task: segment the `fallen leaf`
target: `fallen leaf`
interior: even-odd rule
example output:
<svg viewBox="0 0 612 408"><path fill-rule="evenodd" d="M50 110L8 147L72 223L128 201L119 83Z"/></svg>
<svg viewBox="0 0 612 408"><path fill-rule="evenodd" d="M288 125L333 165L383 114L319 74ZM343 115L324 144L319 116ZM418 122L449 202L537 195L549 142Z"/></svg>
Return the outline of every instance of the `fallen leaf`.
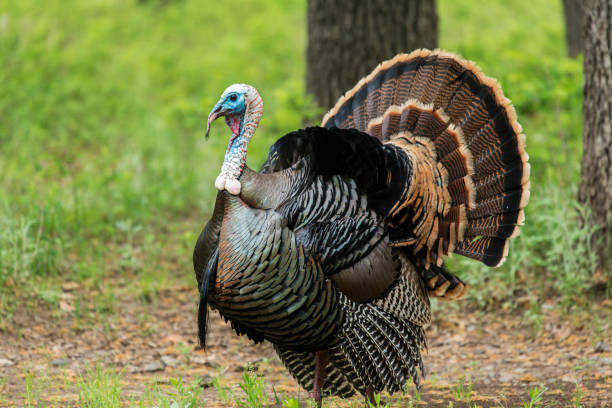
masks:
<svg viewBox="0 0 612 408"><path fill-rule="evenodd" d="M66 301L64 300L60 300L59 305L60 309L63 311L70 312L74 311L74 306L70 304Z"/></svg>
<svg viewBox="0 0 612 408"><path fill-rule="evenodd" d="M73 291L79 288L80 287L78 283L74 282L67 282L63 284L62 285L62 290L68 292Z"/></svg>

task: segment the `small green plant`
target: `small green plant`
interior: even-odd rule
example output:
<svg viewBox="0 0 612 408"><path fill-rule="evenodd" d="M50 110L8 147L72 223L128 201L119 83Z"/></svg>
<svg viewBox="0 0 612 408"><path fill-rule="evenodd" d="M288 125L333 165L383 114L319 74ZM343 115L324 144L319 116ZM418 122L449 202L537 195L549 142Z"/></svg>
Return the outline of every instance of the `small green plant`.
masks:
<svg viewBox="0 0 612 408"><path fill-rule="evenodd" d="M532 334L535 338L540 332L542 328L543 324L541 305L540 300L534 297L530 299L530 308L524 312L524 317L527 321L531 323L532 329Z"/></svg>
<svg viewBox="0 0 612 408"><path fill-rule="evenodd" d="M34 406L38 405L38 396L35 387L35 372L27 371L24 376L25 386L25 398L27 406Z"/></svg>
<svg viewBox="0 0 612 408"><path fill-rule="evenodd" d="M275 405L280 407L287 408L300 408L300 403L299 398L294 397L284 398L282 401L279 397L274 386L272 386L272 389L274 396Z"/></svg>
<svg viewBox="0 0 612 408"><path fill-rule="evenodd" d="M534 387L529 390L529 402L523 402L523 408L537 408L541 406L542 402L543 395L546 390L546 387Z"/></svg>
<svg viewBox="0 0 612 408"><path fill-rule="evenodd" d="M457 385L452 392L454 399L458 401L463 401L469 403L473 393L471 381L465 377L462 377Z"/></svg>
<svg viewBox="0 0 612 408"><path fill-rule="evenodd" d="M221 400L225 402L229 402L230 400L230 395L231 391L228 387L221 385L221 381L220 381L222 373L220 371L218 374L213 377L213 385L216 390L218 395Z"/></svg>
<svg viewBox="0 0 612 408"><path fill-rule="evenodd" d="M577 408L581 408L583 407L582 402L583 397L584 399L585 393L584 391L578 382L576 385L573 396L574 402L574 407Z"/></svg>
<svg viewBox="0 0 612 408"><path fill-rule="evenodd" d="M418 404L421 400L421 394L418 388L415 387L414 389L413 396L413 401Z"/></svg>
<svg viewBox="0 0 612 408"><path fill-rule="evenodd" d="M145 407L154 406L157 408L194 408L202 406L202 390L197 380L186 385L181 377L168 380L172 389L160 389L159 385L155 383L146 390L139 402L139 407L143 408Z"/></svg>
<svg viewBox="0 0 612 408"><path fill-rule="evenodd" d="M88 408L121 408L121 397L122 385L121 383L122 375L111 370L104 369L98 363L94 369L86 368L84 373L77 381L77 386L80 406Z"/></svg>
<svg viewBox="0 0 612 408"><path fill-rule="evenodd" d="M239 398L233 394L234 401L239 408L261 408L267 405L268 400L265 391L265 381L263 377L258 376L252 371L247 369L243 373L243 381L239 385L245 395L245 399Z"/></svg>
<svg viewBox="0 0 612 408"><path fill-rule="evenodd" d="M300 400L295 397L291 397L286 399L282 400L281 404L283 408L300 408Z"/></svg>
<svg viewBox="0 0 612 408"><path fill-rule="evenodd" d="M576 371L588 370L588 369L592 368L595 363L595 361L586 357L582 357L572 369Z"/></svg>
<svg viewBox="0 0 612 408"><path fill-rule="evenodd" d="M191 361L191 352L192 350L190 346L185 344L181 342L177 343L177 348L179 351L183 356L185 363L185 365L189 366Z"/></svg>
<svg viewBox="0 0 612 408"><path fill-rule="evenodd" d="M82 316L83 312L82 307L82 298L79 294L75 299L74 304L74 309L73 313L75 320L75 322L73 328L76 330L80 330L82 327Z"/></svg>
<svg viewBox="0 0 612 408"><path fill-rule="evenodd" d="M494 398L497 406L498 406L501 408L509 408L506 401L507 401L507 397L504 391L499 391L497 397Z"/></svg>
<svg viewBox="0 0 612 408"><path fill-rule="evenodd" d="M4 218L2 212L9 213L9 209L0 209L0 284L4 283L8 278L12 278L15 282L21 282L32 275L32 271L42 274L48 274L55 269L55 256L56 252L52 244L43 234L43 216L32 218L21 216L14 218L10 217Z"/></svg>
<svg viewBox="0 0 612 408"><path fill-rule="evenodd" d="M172 401L170 408L195 408L200 406L202 390L197 380L189 384L184 384L182 377L177 379L171 379L170 384L175 388L168 393Z"/></svg>
<svg viewBox="0 0 612 408"><path fill-rule="evenodd" d="M373 394L374 402L373 404L372 401L367 401L368 408L388 408L390 407L389 403L382 403L381 401L381 397L380 393L375 393Z"/></svg>

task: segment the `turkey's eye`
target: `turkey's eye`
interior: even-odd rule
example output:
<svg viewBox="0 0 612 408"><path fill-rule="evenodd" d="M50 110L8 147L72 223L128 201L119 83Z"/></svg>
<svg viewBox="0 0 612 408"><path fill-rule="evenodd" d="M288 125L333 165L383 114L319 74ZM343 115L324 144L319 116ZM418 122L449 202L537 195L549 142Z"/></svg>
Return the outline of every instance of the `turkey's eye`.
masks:
<svg viewBox="0 0 612 408"><path fill-rule="evenodd" d="M235 102L237 99L237 95L235 94L231 94L233 95L230 95L229 99L233 102Z"/></svg>

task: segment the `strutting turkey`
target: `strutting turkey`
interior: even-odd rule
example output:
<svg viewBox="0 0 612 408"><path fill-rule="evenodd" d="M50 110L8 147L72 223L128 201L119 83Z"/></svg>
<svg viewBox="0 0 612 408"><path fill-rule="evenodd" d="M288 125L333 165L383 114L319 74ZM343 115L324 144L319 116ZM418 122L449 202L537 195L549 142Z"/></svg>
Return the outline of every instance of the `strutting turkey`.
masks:
<svg viewBox="0 0 612 408"><path fill-rule="evenodd" d="M529 167L523 134L510 101L504 97L497 82L485 76L475 64L441 51L419 50L387 60L345 94L323 118L322 127L311 127L286 134L273 145L260 173L245 167L246 149L262 115L263 103L256 89L240 83L228 87L208 117L207 136L212 121L223 115L232 133L221 172L215 183L219 191L212 217L197 240L193 260L200 291L199 322L200 345L205 346L207 305L218 311L239 335L246 335L255 342L270 341L290 374L321 403L321 393L348 397L357 392L369 396L375 391L398 392L410 378L418 386L423 367L420 351L425 347L424 327L430 320L429 295L449 300L461 298L469 286L443 267L444 257L454 252L496 267L506 258L509 238L518 235L529 193Z"/></svg>

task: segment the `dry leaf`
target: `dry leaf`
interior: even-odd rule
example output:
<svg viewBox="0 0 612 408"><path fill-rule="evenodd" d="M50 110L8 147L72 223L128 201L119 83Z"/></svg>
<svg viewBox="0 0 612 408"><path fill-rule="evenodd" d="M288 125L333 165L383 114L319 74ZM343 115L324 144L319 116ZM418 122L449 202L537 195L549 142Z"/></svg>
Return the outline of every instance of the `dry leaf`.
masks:
<svg viewBox="0 0 612 408"><path fill-rule="evenodd" d="M68 292L73 291L79 288L79 284L75 282L67 282L63 284L62 285L62 290Z"/></svg>
<svg viewBox="0 0 612 408"><path fill-rule="evenodd" d="M59 304L59 308L63 311L68 312L70 312L74 311L74 306L70 304L66 301L64 300L60 300Z"/></svg>

